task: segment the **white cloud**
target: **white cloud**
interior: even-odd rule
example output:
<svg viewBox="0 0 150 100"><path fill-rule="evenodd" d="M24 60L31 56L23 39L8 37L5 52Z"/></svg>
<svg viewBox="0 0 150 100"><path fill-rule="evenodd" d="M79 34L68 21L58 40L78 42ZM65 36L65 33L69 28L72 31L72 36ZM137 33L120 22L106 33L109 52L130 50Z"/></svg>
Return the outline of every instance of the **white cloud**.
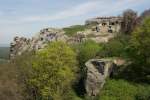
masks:
<svg viewBox="0 0 150 100"><path fill-rule="evenodd" d="M54 13L48 14L48 15L44 13L43 14L41 13L38 15L34 15L34 12L33 15L21 16L19 12L14 12L17 14L13 14L17 16L5 16L7 15L6 12L4 12L0 11L0 42L4 42L9 41L10 37L12 37L16 34L13 33L20 32L21 34L24 33L35 32L35 30L41 28L45 25L46 26L48 26L47 22L51 22L49 23L52 24L56 22L57 24L56 26L63 23L66 23L63 25L73 24L78 22L78 20L82 21L86 20L86 18L97 16L103 16L116 15L120 13L124 10L130 8L134 8L143 7L142 9L144 9L143 4L146 3L150 3L149 0L109 0L88 0L88 2L87 2L73 6L72 7L62 11ZM72 21L71 18L73 17L77 18L76 19ZM39 2L41 1L39 0L38 0ZM60 21L60 20L64 20L62 21ZM35 29L32 28L37 28ZM6 39L7 37L7 41ZM47 12L47 9L46 10ZM83 17L80 17L81 16Z"/></svg>
<svg viewBox="0 0 150 100"><path fill-rule="evenodd" d="M95 2L92 1L90 2L89 2L75 6L71 8L69 8L66 10L62 11L50 16L30 16L22 19L22 21L28 22L29 21L49 21L56 20L65 19L71 17L79 16L87 13L93 11L93 10L95 7L96 5L97 7L98 1L93 1Z"/></svg>
<svg viewBox="0 0 150 100"><path fill-rule="evenodd" d="M75 6L71 8L69 8L63 11L58 12L54 14L46 15L42 14L44 15L27 16L17 18L13 20L7 19L5 21L5 19L1 21L1 23L16 24L20 23L37 22L52 21L57 20L61 20L66 19L72 17L79 17L79 16L88 14L94 11L103 16L104 15L109 15L110 13L114 13L120 11L121 11L130 7L138 5L142 3L143 1L144 0L139 0L137 3L137 0L119 0L115 1L103 0L99 1L101 0L91 0L91 1L81 4ZM146 0L144 1L149 1L147 0ZM1 11L0 13L1 15ZM96 16L96 13L95 14Z"/></svg>
<svg viewBox="0 0 150 100"><path fill-rule="evenodd" d="M99 2L100 1L89 1L91 2L82 3L84 4L77 5L71 8L69 8L63 11L58 12L52 15L44 15L28 16L20 17L13 20L11 19L5 19L1 20L1 24L4 23L12 24L19 23L25 23L32 22L51 21L65 19L71 17L73 17L83 15L88 13L92 11L93 11L94 8L97 7L97 6ZM0 13L1 15L1 11Z"/></svg>

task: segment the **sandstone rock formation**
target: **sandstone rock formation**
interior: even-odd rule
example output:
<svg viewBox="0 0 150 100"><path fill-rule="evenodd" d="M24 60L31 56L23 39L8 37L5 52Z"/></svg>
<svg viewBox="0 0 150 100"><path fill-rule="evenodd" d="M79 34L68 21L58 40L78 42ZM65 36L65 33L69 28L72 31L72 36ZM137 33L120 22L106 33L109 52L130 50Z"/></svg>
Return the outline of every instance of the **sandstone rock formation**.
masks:
<svg viewBox="0 0 150 100"><path fill-rule="evenodd" d="M86 24L90 24L95 23L97 24L93 26L92 29L88 28L83 31L80 31L78 32L73 36L68 37L65 33L63 29L49 28L42 29L38 34L33 37L31 38L33 39L28 39L24 37L15 37L13 42L11 43L10 50L10 59L13 59L15 56L20 55L24 52L27 51L32 51L32 50L36 51L42 49L47 46L48 43L54 41L63 41L70 44L75 43L80 43L86 40L92 40L98 43L107 42L111 39L116 35L115 33L119 32L122 20L121 21L121 17L100 17L98 18L94 18L86 21Z"/></svg>
<svg viewBox="0 0 150 100"><path fill-rule="evenodd" d="M71 44L74 43L79 43L84 42L87 38L86 37L86 33L84 32L78 31L80 32L78 32L73 36L69 38L68 37L67 43Z"/></svg>
<svg viewBox="0 0 150 100"><path fill-rule="evenodd" d="M23 52L28 51L32 51L32 50L36 51L42 49L47 46L48 43L54 41L64 41L64 42L66 41L68 37L64 34L64 31L60 29L50 28L46 28L42 30L39 33L33 37L31 38L33 39L29 39L22 37L15 37L13 42L11 43L10 48L10 59L12 59L16 57L14 56L21 55Z"/></svg>
<svg viewBox="0 0 150 100"><path fill-rule="evenodd" d="M28 49L29 49L29 45L31 41L31 40L24 37L15 37L13 41L12 43L11 41L10 48L10 58L13 59L16 55L20 55L25 51Z"/></svg>
<svg viewBox="0 0 150 100"><path fill-rule="evenodd" d="M115 65L113 61L114 60L108 59L92 59L88 61L85 64L87 68L87 76L85 82L85 87L86 91L89 96L95 96L99 93L101 88L102 88L105 83L105 79L112 74L114 69Z"/></svg>
<svg viewBox="0 0 150 100"><path fill-rule="evenodd" d="M122 22L122 17L117 17L111 16L113 17L100 17L89 19L84 23L87 25L92 24L94 24L92 23L97 24L96 28L95 28L97 32L102 32L103 33L110 32L108 33L119 32L120 31Z"/></svg>

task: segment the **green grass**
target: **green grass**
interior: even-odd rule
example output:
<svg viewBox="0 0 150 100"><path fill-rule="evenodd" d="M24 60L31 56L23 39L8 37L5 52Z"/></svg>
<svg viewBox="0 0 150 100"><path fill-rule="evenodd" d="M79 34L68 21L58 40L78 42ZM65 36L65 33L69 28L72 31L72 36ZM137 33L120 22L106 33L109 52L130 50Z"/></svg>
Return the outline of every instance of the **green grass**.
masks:
<svg viewBox="0 0 150 100"><path fill-rule="evenodd" d="M81 31L85 31L85 29L91 29L92 27L98 25L96 24L92 23L94 24L86 25L75 25L68 27L63 28L63 30L64 30L66 35L71 36L75 35L77 32Z"/></svg>
<svg viewBox="0 0 150 100"><path fill-rule="evenodd" d="M87 27L84 25L75 25L73 26L72 26L64 28L62 29L64 30L66 35L71 36L72 36L78 32L79 31L84 31Z"/></svg>
<svg viewBox="0 0 150 100"><path fill-rule="evenodd" d="M9 51L10 51L9 47L0 47L0 59L9 59Z"/></svg>
<svg viewBox="0 0 150 100"><path fill-rule="evenodd" d="M98 96L98 100L150 100L150 85L138 84L134 84L130 82L123 80L117 80L111 79L113 80L108 80L105 85L99 97Z"/></svg>

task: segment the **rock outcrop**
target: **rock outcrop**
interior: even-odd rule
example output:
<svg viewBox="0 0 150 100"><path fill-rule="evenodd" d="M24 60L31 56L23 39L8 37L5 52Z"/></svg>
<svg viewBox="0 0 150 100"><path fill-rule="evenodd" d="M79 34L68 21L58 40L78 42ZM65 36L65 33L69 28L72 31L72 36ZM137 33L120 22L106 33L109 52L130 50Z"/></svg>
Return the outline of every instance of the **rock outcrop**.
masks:
<svg viewBox="0 0 150 100"><path fill-rule="evenodd" d="M32 50L36 51L42 49L47 46L48 43L54 41L62 41L66 42L68 37L65 35L63 30L61 29L50 28L46 28L46 29L41 30L38 34L33 37L31 38L33 39L29 39L22 37L15 37L13 41L10 46L10 59L12 59L16 57L14 56L21 55L23 52L28 51L32 51Z"/></svg>
<svg viewBox="0 0 150 100"><path fill-rule="evenodd" d="M92 59L88 61L85 64L87 68L87 76L85 82L85 87L86 91L89 96L95 96L99 93L101 88L102 88L105 83L105 79L112 74L114 69L115 65L113 61L114 60L108 59Z"/></svg>
<svg viewBox="0 0 150 100"><path fill-rule="evenodd" d="M24 37L15 37L13 41L12 43L11 41L10 48L10 59L14 59L16 55L20 55L28 49L29 49L29 45L31 41L31 40Z"/></svg>
<svg viewBox="0 0 150 100"><path fill-rule="evenodd" d="M95 18L88 20L87 20L85 24L91 24L92 26L92 28L88 28L83 31L79 31L73 36L67 37L69 36L65 35L65 31L63 29L49 28L42 29L38 34L33 37L31 38L33 39L28 39L24 37L15 37L13 42L11 43L10 52L10 59L13 59L15 56L20 55L24 52L27 51L32 51L32 50L36 51L42 49L47 46L48 43L54 41L63 41L70 44L75 43L80 43L86 40L92 40L98 43L107 42L113 38L117 34L115 33L119 32L122 20L121 17L98 17L100 18ZM92 23L96 23L96 25L92 25Z"/></svg>
<svg viewBox="0 0 150 100"><path fill-rule="evenodd" d="M115 32L119 32L121 28L122 21L122 17L117 17L113 16L111 17L99 17L90 19L85 22L86 25L92 24L96 23L94 24L98 24L97 25L95 30L98 32L106 33L107 32L111 33Z"/></svg>

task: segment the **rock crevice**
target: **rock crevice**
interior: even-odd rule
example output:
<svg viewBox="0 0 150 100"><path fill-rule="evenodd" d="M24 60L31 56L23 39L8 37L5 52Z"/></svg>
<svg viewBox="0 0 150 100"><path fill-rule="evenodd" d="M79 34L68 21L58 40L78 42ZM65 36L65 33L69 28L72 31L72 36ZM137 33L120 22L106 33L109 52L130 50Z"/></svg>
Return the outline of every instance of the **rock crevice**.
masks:
<svg viewBox="0 0 150 100"><path fill-rule="evenodd" d="M101 88L102 88L105 83L106 78L110 76L111 73L112 75L115 66L115 62L114 64L113 60L107 59L92 59L90 60L85 63L87 70L87 75L85 81L85 87L86 91L89 96L95 96L99 93Z"/></svg>

